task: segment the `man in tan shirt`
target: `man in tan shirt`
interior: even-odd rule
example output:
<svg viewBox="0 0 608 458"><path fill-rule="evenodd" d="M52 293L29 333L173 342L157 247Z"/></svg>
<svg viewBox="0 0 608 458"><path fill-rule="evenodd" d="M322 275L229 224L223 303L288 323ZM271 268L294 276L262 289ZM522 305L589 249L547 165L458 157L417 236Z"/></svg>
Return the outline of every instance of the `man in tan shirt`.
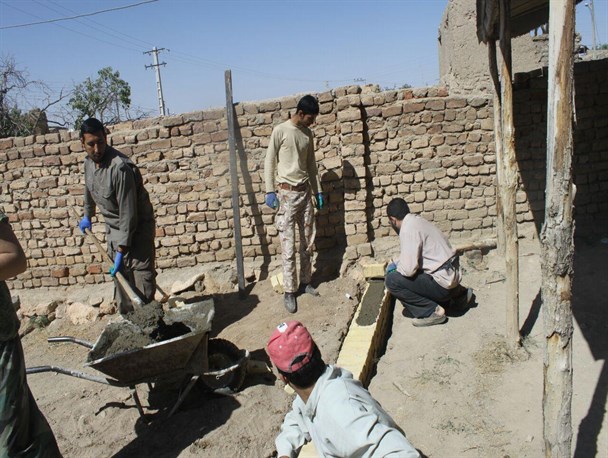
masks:
<svg viewBox="0 0 608 458"><path fill-rule="evenodd" d="M400 241L400 255L397 261L389 264L385 279L386 287L393 296L401 301L414 318L412 322L413 326L429 326L444 323L447 319L443 304L455 309L465 309L471 303L473 291L460 285L461 278L456 251L451 246L446 236L435 226L420 216L410 213L408 204L402 198L395 198L388 205L387 212L391 226L398 233Z"/></svg>
<svg viewBox="0 0 608 458"><path fill-rule="evenodd" d="M310 284L312 274L311 255L312 255L314 214L312 195L316 196L317 209L323 208L324 202L314 154L314 140L310 128L319 112L319 103L312 95L306 95L300 99L295 112L290 118L273 129L265 160L265 169L266 205L277 210L275 221L282 247L284 302L288 312L293 313L297 312L296 293L319 294ZM297 275L295 259L295 227L297 223L300 234L300 285L297 287Z"/></svg>

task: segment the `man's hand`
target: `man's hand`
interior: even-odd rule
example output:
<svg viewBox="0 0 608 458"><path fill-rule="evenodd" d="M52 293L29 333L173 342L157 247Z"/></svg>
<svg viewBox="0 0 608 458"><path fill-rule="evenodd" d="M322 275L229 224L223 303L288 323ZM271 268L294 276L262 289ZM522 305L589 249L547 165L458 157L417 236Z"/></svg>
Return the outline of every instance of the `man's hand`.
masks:
<svg viewBox="0 0 608 458"><path fill-rule="evenodd" d="M390 262L392 263L389 263L386 269L386 270L385 274L389 275L388 274L394 271L396 271L397 267L395 263L394 262Z"/></svg>
<svg viewBox="0 0 608 458"><path fill-rule="evenodd" d="M119 270L120 270L122 266L123 254L122 252L118 251L114 259L114 266L111 268L109 272L112 277L114 277Z"/></svg>
<svg viewBox="0 0 608 458"><path fill-rule="evenodd" d="M92 225L90 220L89 217L85 216L84 216L79 224L79 227L83 234L87 233L86 232L85 230L88 229L90 232L92 229Z"/></svg>
<svg viewBox="0 0 608 458"><path fill-rule="evenodd" d="M317 196L317 207L320 211L324 206L325 204L324 201L323 195L322 193L318 193Z"/></svg>
<svg viewBox="0 0 608 458"><path fill-rule="evenodd" d="M271 192L266 194L265 200L265 204L269 207L275 210L278 206L278 200L276 194L277 193Z"/></svg>

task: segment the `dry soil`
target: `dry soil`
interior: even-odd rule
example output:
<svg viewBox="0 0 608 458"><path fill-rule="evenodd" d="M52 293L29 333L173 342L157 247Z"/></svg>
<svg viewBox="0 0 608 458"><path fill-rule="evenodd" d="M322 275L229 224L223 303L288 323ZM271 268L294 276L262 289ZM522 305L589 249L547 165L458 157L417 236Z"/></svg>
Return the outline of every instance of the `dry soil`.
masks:
<svg viewBox="0 0 608 458"><path fill-rule="evenodd" d="M520 323L524 337L522 349L512 352L504 337L506 327L504 265L495 250L484 256L470 256L464 260L465 283L475 289L476 306L460 316L451 316L446 324L429 328L414 328L399 304L395 304L390 335L369 389L401 426L414 445L427 457L538 457L543 455L542 408L544 331L540 297L540 262L538 240L524 239L520 246L521 298ZM148 415L140 419L128 388L112 387L64 375L47 373L28 376L32 392L55 432L60 448L66 457L192 457L270 457L274 451L274 438L292 399L272 373L249 375L242 390L235 394L216 394L195 388L173 418L166 417L178 394L171 382L151 390L146 384L136 386ZM573 454L578 457L608 456L608 421L605 414L608 382L606 355L608 351L607 304L602 291L608 278L608 246L597 240L577 241L574 284L574 392L572 406ZM273 291L268 278L249 285L245 300L229 288L212 290L216 311L212 333L250 351L254 359L266 360L263 348L274 327L282 320L295 318L307 324L328 362L334 362L354 311L362 286L358 268L342 268L343 275L318 279L321 297L300 297L298 313L294 316L283 311L282 297ZM63 318L23 338L27 367L50 364L101 374L84 367L88 349L72 344L47 344L50 335L69 335L94 341L109 321L107 316L88 326L73 326ZM18 292L23 302L59 294L55 291ZM376 256L383 260L394 247L395 239L389 246L377 247ZM97 296L110 290L90 287L89 295Z"/></svg>

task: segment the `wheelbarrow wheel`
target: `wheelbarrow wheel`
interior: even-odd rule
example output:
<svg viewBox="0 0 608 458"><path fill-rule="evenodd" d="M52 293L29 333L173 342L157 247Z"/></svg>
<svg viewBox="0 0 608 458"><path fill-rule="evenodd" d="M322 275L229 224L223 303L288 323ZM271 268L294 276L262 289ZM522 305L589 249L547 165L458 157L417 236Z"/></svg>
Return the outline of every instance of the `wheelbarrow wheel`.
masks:
<svg viewBox="0 0 608 458"><path fill-rule="evenodd" d="M210 339L208 343L208 361L209 371L218 371L229 367L237 363L243 357L243 351L239 349L235 344L223 339L217 338L215 339ZM200 379L204 382L205 387L213 391L218 389L227 388L234 392L238 391L243 384L246 374L246 363L239 367L219 377L211 375L202 375Z"/></svg>

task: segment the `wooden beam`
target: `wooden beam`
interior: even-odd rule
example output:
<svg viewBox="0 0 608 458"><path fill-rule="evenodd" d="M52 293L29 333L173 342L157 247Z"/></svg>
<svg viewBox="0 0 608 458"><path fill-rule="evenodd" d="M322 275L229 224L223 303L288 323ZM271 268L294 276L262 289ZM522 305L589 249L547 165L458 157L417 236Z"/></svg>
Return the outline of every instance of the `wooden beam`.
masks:
<svg viewBox="0 0 608 458"><path fill-rule="evenodd" d="M511 344L516 345L520 344L519 323L519 266L518 233L516 213L516 198L518 170L515 149L515 132L513 116L513 102L511 40L509 22L511 0L500 0L499 43L498 65L501 79L501 99L502 157L497 159L497 171L498 187L504 218L504 233L507 293L507 339Z"/></svg>
<svg viewBox="0 0 608 458"><path fill-rule="evenodd" d="M496 166L496 203L497 217L496 221L497 243L499 253L504 257L505 255L505 244L504 215L503 206L501 198L502 194L500 191L504 182L504 174L503 167L499 165L503 163L502 128L502 113L501 86L498 71L496 48L496 41L492 39L488 43L488 47L489 69L493 84L493 105Z"/></svg>
<svg viewBox="0 0 608 458"><path fill-rule="evenodd" d="M242 298L245 294L244 263L243 260L239 197L238 178L235 133L234 108L232 90L231 70L225 70L226 103L228 135L230 155L230 170L232 194L232 200L235 246L235 253L238 281L239 294Z"/></svg>
<svg viewBox="0 0 608 458"><path fill-rule="evenodd" d="M573 235L574 231L573 208L575 189L572 179L573 125L573 65L575 10L575 0L552 0L550 4L549 27L549 45L547 135L547 163L545 220L541 236L542 244L542 284L541 288L545 337L543 410L545 457L570 457L572 436L571 413L572 391L572 342L573 324L571 302L574 248Z"/></svg>

